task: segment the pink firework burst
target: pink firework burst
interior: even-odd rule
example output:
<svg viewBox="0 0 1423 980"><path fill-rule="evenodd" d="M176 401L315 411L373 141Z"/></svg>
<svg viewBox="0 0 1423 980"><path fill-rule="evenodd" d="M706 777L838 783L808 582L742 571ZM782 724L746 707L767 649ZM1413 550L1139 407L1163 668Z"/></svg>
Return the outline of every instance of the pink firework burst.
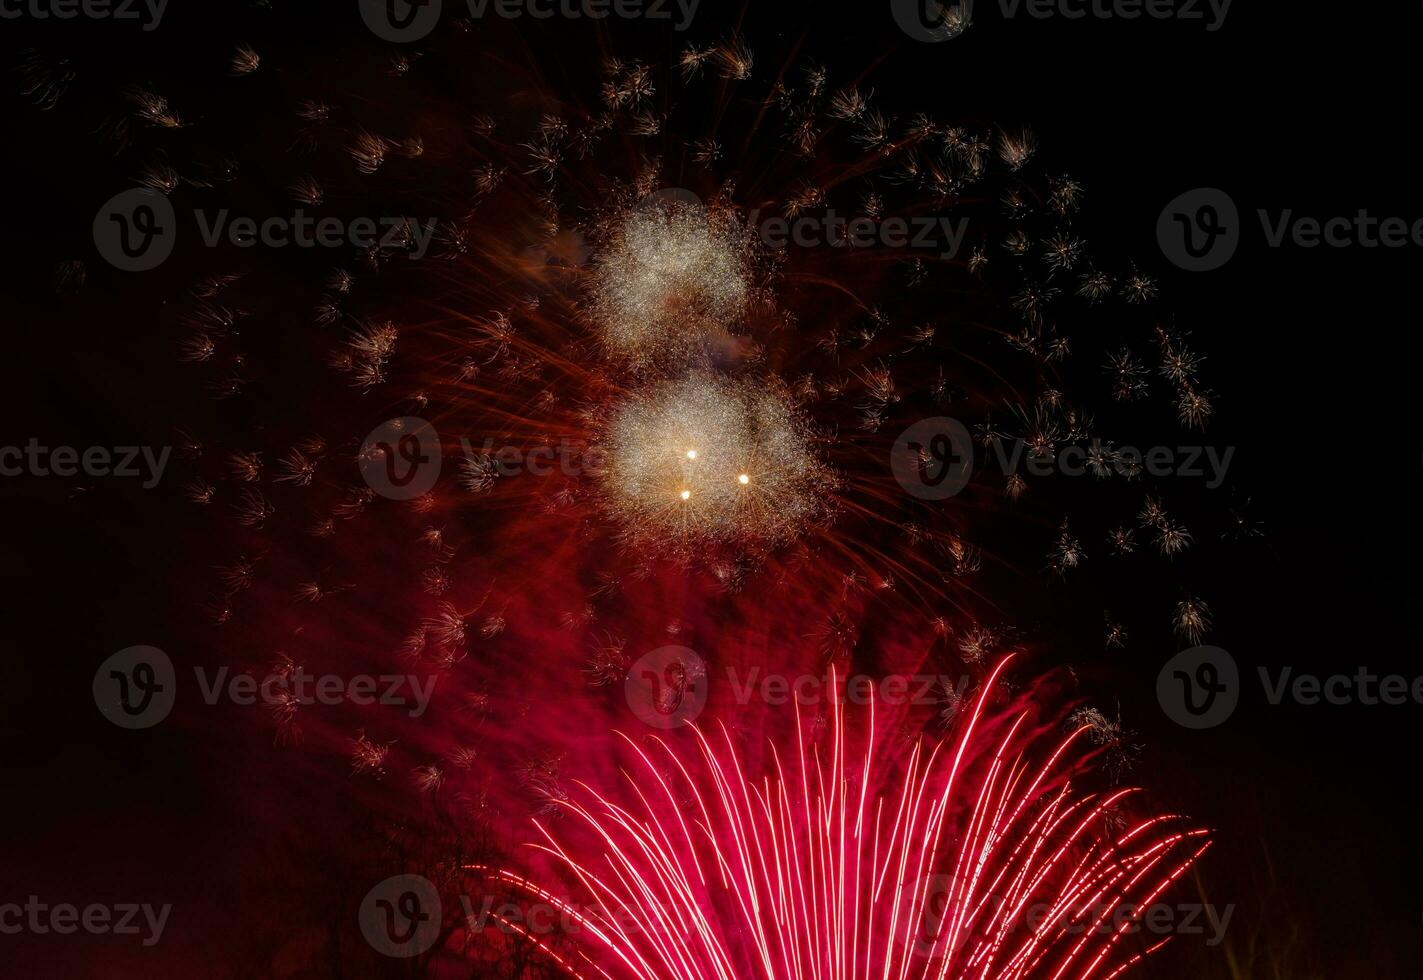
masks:
<svg viewBox="0 0 1423 980"><path fill-rule="evenodd" d="M918 738L891 764L892 746L876 746L873 702L863 733L847 731L839 697L820 738L807 738L797 709L796 757L786 767L775 744L768 745L767 774L751 779L730 730L710 736L693 727L689 759L660 737L646 750L627 738L636 759L624 805L582 783L586 799L560 801L576 821L557 838L543 822L534 821L546 843L535 844L576 880L586 900L566 899L512 871L475 867L556 910L581 938L573 953L505 918L502 926L524 935L574 977L613 980L800 980L945 980L1041 977L1053 980L1111 980L1166 943L1164 939L1142 941L1140 915L1210 847L1204 830L1187 828L1178 816L1126 819L1124 803L1133 788L1098 794L1075 791L1073 778L1087 757L1088 725L1047 741L1028 726L1029 709L998 718L986 710L987 699L1011 656L999 664L961 718L956 737L930 746Z"/></svg>

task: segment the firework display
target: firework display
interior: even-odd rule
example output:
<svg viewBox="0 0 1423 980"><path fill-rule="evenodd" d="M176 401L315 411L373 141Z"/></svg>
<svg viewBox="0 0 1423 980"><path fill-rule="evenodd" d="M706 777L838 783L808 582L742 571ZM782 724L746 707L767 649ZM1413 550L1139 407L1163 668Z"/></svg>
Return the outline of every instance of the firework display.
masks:
<svg viewBox="0 0 1423 980"><path fill-rule="evenodd" d="M981 600L987 514L1027 490L1020 472L945 500L928 493L943 450L931 437L902 451L891 443L906 424L936 413L981 414L973 435L983 447L1020 443L1041 460L1097 434L1090 413L1055 377L1076 351L1052 307L1070 301L1088 313L1114 301L1117 319L1156 295L1145 275L1100 273L1071 225L1084 193L1073 179L1029 177L1037 143L1027 132L977 130L917 115L894 129L864 91L832 87L825 68L799 65L728 113L716 135L694 135L706 66L696 49L670 70L631 60L603 64L602 105L545 102L527 134L475 106L427 104L425 112L474 117L459 140L380 136L314 96L302 100L293 124L308 158L286 183L303 206L370 193L366 181L415 179L466 197L425 219L425 201L347 263L295 285L287 265L206 274L180 303L180 358L204 372L217 404L258 401L297 351L310 351L320 396L260 434L226 411L215 433L191 434L189 498L230 526L216 594L196 597L229 639L246 648L259 633L280 651L273 664L240 667L284 682L266 701L277 744L336 760L332 775L413 787L417 800L461 810L460 823L516 828L531 796L538 814L575 806L568 779L588 730L614 730L617 700L576 707L584 683L615 693L659 644L694 644L710 662L697 679L724 703L727 670L892 671L893 661L982 671L1018 643L1014 624ZM1185 866L1147 820L1109 847L1096 839L1122 794L1087 804L1006 757L988 771L942 775L943 748L911 760L901 789L848 808L845 793L867 794L873 750L867 745L856 776L837 741L830 772L808 767L816 793L762 788L762 807L810 807L784 826L724 784L687 853L613 809L619 847L645 853L610 882L567 856L599 904L668 903L680 924L701 902L697 945L601 932L604 951L637 976L921 975L1104 975L1117 942L1066 949L1042 932L1010 936L1013 903L1047 895L1060 918L1109 892L1152 894ZM311 709L286 681L335 669L342 655L431 685L429 710L377 717ZM254 308L269 288L308 296L312 330L286 340L281 358L247 354ZM917 230L924 199L982 221L977 242L960 253L894 247L895 220ZM903 875L956 874L950 932L922 965L905 948L925 899ZM1208 416L1197 357L1168 331L1157 333L1168 399L1192 404L1188 424ZM1136 354L1118 350L1098 378L1111 400L1134 403L1152 390ZM1192 540L1149 494L1140 520L1172 558ZM707 50L730 84L754 84L750 49L737 40ZM1048 559L1056 575L1076 574L1088 553L1064 521ZM559 713L583 735L533 751L526 732ZM514 650L536 650L549 671L538 683L503 664ZM931 696L940 725L954 724L966 698L941 684ZM779 112L785 135L747 142L735 128ZM817 246L793 252L775 242L767 198L783 224ZM692 169L674 175L651 149L690 146ZM1184 603L1176 618L1193 638L1204 628L1204 605ZM1137 483L1107 448L1100 479ZM703 741L701 763L715 770L737 763ZM674 713L685 690L655 702L652 715ZM309 431L285 446L266 441L296 425ZM682 89L687 108L657 101L662 91ZM991 912L980 901L1002 888L1009 903ZM273 59L243 58L257 78ZM831 217L840 197L855 226ZM438 458L431 484L415 468ZM866 227L887 241L855 244ZM721 874L721 898L701 892ZM828 851L831 833L855 839ZM739 160L720 145L746 143Z"/></svg>
<svg viewBox="0 0 1423 980"><path fill-rule="evenodd" d="M1006 111L904 83L887 60L762 28L751 12L660 41L603 31L539 48L516 20L416 3L405 27L363 2L356 30L309 43L323 18L265 3L204 25L192 58L140 60L117 48L29 47L14 61L27 111L105 149L93 259L56 258L52 286L77 305L119 273L141 284L149 330L133 343L172 389L173 638L158 671L125 648L93 685L105 718L166 683L181 693L167 726L226 758L269 848L236 871L261 909L220 975L485 977L506 980L1094 980L1174 974L1175 935L1146 926L1148 910L1206 889L1220 829L1199 819L1116 684L1125 666L1205 651L1237 613L1213 588L1213 571L1262 534L1224 454L1197 444L1228 408L1230 392L1150 263L1098 213L1071 139L1047 139ZM1212 691L1223 675L1192 662L1161 682ZM933 43L970 39L971 11L949 11Z"/></svg>

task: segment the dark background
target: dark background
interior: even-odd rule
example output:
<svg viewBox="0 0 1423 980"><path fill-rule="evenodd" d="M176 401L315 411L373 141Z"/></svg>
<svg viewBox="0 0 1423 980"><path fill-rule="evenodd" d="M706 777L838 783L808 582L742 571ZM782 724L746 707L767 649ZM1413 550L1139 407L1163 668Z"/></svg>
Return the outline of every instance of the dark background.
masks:
<svg viewBox="0 0 1423 980"><path fill-rule="evenodd" d="M1416 804L1416 738L1423 706L1267 706L1252 675L1257 664L1324 673L1423 673L1417 657L1420 439L1417 403L1419 249L1266 248L1254 210L1292 208L1299 214L1423 217L1413 106L1423 9L1238 3L1215 34L1198 22L1005 19L986 2L965 37L937 46L906 40L881 2L751 9L705 0L691 35L712 40L739 17L762 49L803 37L806 50L841 63L878 64L870 86L911 101L1034 126L1047 153L1086 185L1092 226L1161 277L1164 296L1207 359L1204 374L1221 399L1206 442L1237 447L1234 474L1264 532L1203 583L1217 617L1211 639L1235 654L1254 693L1225 727L1199 734L1170 725L1154 702L1155 675L1169 650L1136 649L1114 662L1125 722L1142 734L1143 776L1164 800L1217 828L1218 843L1197 878L1208 902L1239 905L1224 951L1186 947L1151 962L1143 977L1410 977L1423 954ZM0 483L6 627L0 634L0 720L5 744L2 902L37 892L50 901L149 901L177 906L163 944L152 952L117 943L105 954L103 976L196 976L195 967L240 942L248 843L272 828L237 805L245 786L224 772L224 736L167 729L120 734L96 713L88 687L97 662L133 643L163 645L186 612L173 608L172 561L191 532L172 483L146 493L130 481L69 482L9 478ZM57 302L47 285L54 263L77 254L98 269L85 218L120 185L92 145L19 97L11 76L0 99L9 145L4 154L5 401L2 444L169 444L174 422L168 358L145 334L152 296L105 273L79 304ZM1187 275L1164 262L1155 243L1156 218L1169 199L1201 185L1226 189L1247 219L1242 248L1222 271ZM173 0L162 29L148 36L127 25L75 25L76 44L123 44L138 59L184 58L188 39L205 37L209 5ZM234 17L283 18L316 45L327 32L360 31L353 3L295 12L231 5ZM0 959L27 964L15 976L71 976L76 961L54 943L0 936ZM681 47L666 31L613 23L614 39L654 60ZM582 25L522 25L530 49L581 44ZM20 21L0 22L7 53L23 45Z"/></svg>

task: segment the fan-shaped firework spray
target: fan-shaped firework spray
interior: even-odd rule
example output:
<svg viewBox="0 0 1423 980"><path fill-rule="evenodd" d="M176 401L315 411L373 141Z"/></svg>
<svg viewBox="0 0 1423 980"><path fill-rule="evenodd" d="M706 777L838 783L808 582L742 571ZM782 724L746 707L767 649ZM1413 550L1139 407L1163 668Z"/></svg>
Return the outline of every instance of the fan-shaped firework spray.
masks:
<svg viewBox="0 0 1423 980"><path fill-rule="evenodd" d="M730 730L696 736L684 753L657 737L647 749L628 739L634 766L621 790L587 786L558 806L576 819L578 845L538 822L542 845L592 899L588 905L570 903L511 870L492 874L556 908L587 938L575 956L558 958L572 976L661 980L944 978L1108 978L1137 962L1147 952L1124 942L1139 923L1118 910L1146 908L1208 848L1203 833L1166 816L1131 821L1121 816L1130 789L1097 796L1077 793L1070 777L1090 728L1082 724L1056 743L1034 732L1025 712L1010 718L994 733L984 707L1007 660L995 668L951 741L914 747L890 765L875 740L874 701L866 718L845 718L842 697L835 698L822 739L808 741L798 711L793 751L771 746L766 774L748 772Z"/></svg>

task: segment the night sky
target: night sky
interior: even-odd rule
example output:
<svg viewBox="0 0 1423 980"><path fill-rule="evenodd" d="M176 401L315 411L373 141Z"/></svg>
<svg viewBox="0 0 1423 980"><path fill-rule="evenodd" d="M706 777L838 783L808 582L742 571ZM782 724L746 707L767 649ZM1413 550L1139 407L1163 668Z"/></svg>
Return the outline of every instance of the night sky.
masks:
<svg viewBox="0 0 1423 980"><path fill-rule="evenodd" d="M1189 331L1219 411L1203 437L1142 421L1143 431L1235 450L1224 502L1241 507L1262 534L1228 542L1222 506L1196 526L1202 554L1191 579L1215 613L1209 641L1232 653L1246 680L1240 708L1224 726L1199 732L1173 725L1156 700L1157 672L1176 649L1170 632L1145 630L1123 650L1083 649L1084 673L1112 693L1141 750L1133 775L1162 807L1213 827L1217 842L1177 897L1237 907L1222 947L1184 937L1134 975L1167 978L1415 977L1423 935L1415 750L1423 705L1269 705L1256 670L1417 676L1420 527L1416 286L1423 248L1269 247L1257 215L1423 217L1411 105L1423 10L1234 6L1217 32L1199 23L1011 18L982 0L970 31L947 44L919 44L898 31L887 4L733 3L705 0L690 34L715 40L736 24L771 63L794 49L813 53L846 76L871 68L865 84L885 102L1034 128L1050 171L1068 171L1088 189L1083 228L1157 276L1176 325ZM352 908L373 872L348 863L338 840L365 825L360 802L328 799L294 761L243 726L233 706L143 732L120 732L95 710L90 681L104 657L133 644L190 649L203 635L188 578L208 565L209 533L172 477L150 491L134 480L0 477L6 627L0 634L0 724L5 734L2 903L37 893L56 901L173 903L165 939L151 949L117 937L1 936L0 953L18 977L416 976L401 962L361 957ZM11 73L0 90L7 133L3 251L8 344L4 445L172 446L175 431L216 413L174 365L168 304L190 271L177 261L150 275L115 273L95 253L89 229L96 206L130 183L131 168L100 146L75 100L40 112ZM0 23L7 65L28 45L81 51L83 59L161 81L247 32L290 54L351 45L364 32L354 6L173 2L158 31L111 23ZM660 24L500 24L497 44L511 60L532 59L554 80L599 46L652 60L675 56L684 39ZM1165 203L1198 186L1226 190L1243 215L1241 248L1222 270L1188 274L1165 261L1155 235ZM1128 573L1042 588L1038 620L1088 636L1106 606L1125 614L1159 598ZM89 282L78 296L57 296L50 283L56 264L78 256L89 264ZM277 424L280 405L252 408L258 427ZM285 910L300 906L302 928L283 931ZM280 361L284 340L253 340ZM419 114L419 105L388 105L380 112Z"/></svg>

